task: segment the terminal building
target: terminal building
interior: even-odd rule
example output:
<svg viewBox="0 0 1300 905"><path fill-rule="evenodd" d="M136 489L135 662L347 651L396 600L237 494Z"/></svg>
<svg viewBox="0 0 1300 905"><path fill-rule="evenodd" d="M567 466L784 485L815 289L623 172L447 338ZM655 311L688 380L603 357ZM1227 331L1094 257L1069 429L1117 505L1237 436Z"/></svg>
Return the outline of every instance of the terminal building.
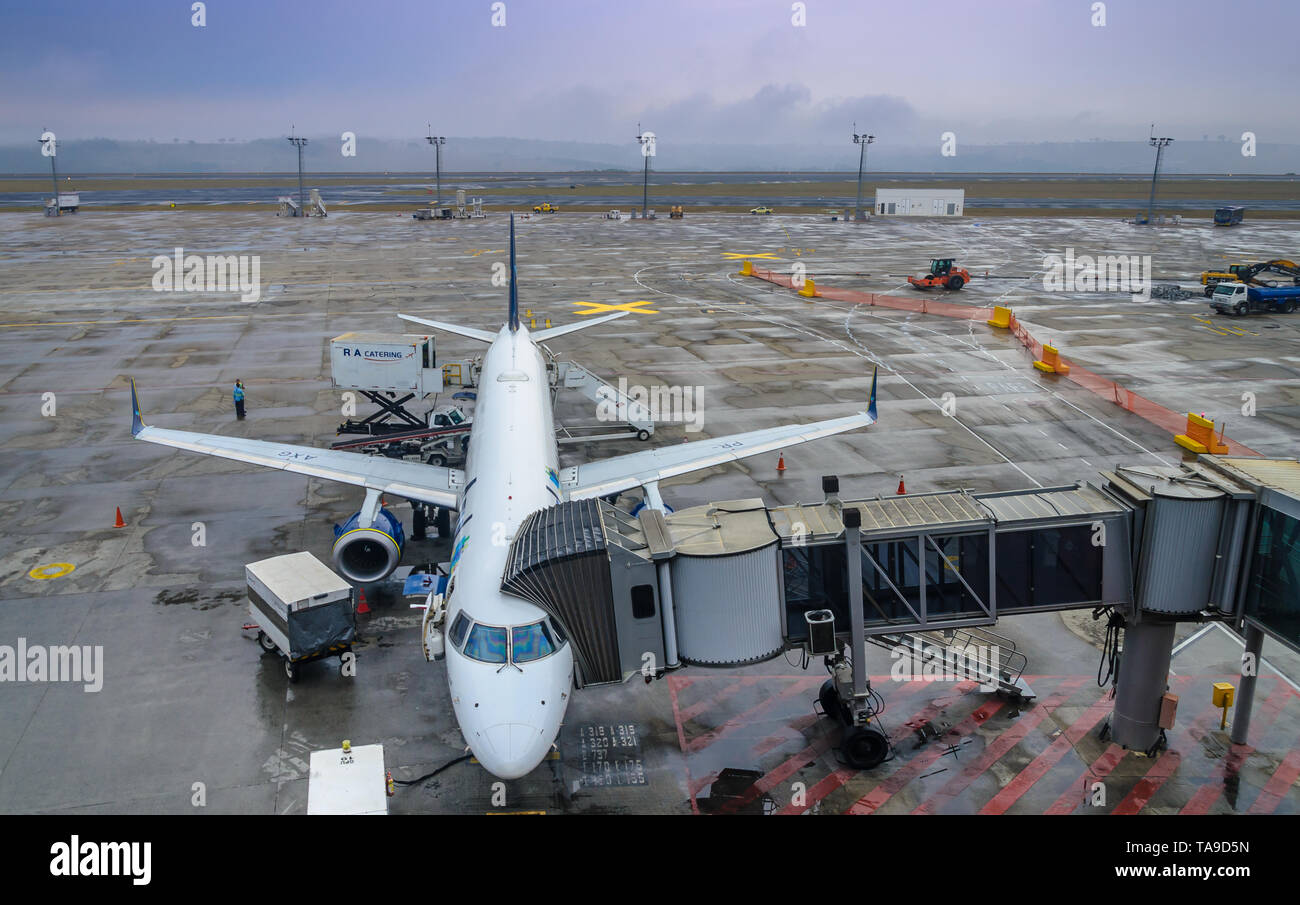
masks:
<svg viewBox="0 0 1300 905"><path fill-rule="evenodd" d="M876 189L875 214L879 216L961 216L964 208L964 189L952 188L933 189L913 188L886 189Z"/></svg>

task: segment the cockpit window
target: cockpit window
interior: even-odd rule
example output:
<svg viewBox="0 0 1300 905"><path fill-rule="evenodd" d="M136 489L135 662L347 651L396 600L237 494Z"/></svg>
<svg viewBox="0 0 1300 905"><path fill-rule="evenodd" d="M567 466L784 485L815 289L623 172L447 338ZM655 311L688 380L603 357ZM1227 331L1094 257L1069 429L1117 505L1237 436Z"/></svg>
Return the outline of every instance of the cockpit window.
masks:
<svg viewBox="0 0 1300 905"><path fill-rule="evenodd" d="M507 663L507 637L505 628L479 624L475 624L470 631L464 654L473 659L489 663Z"/></svg>
<svg viewBox="0 0 1300 905"><path fill-rule="evenodd" d="M557 646L561 646L566 642L567 637L562 627L558 621L551 620L551 626L552 632L557 642Z"/></svg>
<svg viewBox="0 0 1300 905"><path fill-rule="evenodd" d="M512 628L512 660L517 663L533 661L549 655L555 651L557 646L551 634L548 624L544 621L530 625Z"/></svg>
<svg viewBox="0 0 1300 905"><path fill-rule="evenodd" d="M449 637L453 648L459 649L472 622L462 610L457 616L450 630Z"/></svg>

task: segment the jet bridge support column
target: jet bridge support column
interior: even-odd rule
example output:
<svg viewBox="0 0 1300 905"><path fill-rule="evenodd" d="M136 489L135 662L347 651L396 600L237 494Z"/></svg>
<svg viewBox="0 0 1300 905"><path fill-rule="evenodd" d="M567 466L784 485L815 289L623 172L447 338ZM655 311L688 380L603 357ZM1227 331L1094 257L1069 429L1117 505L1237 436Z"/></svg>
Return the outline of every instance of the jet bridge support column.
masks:
<svg viewBox="0 0 1300 905"><path fill-rule="evenodd" d="M1162 697L1166 691L1176 623L1169 621L1130 622L1124 630L1123 646L1116 685L1116 694L1111 730L1114 741L1125 748L1146 752L1154 750L1161 737L1161 718Z"/></svg>
<svg viewBox="0 0 1300 905"><path fill-rule="evenodd" d="M845 529L845 539L848 582L852 655L853 696L855 703L867 694L865 654L865 627L864 623L860 539L861 511L855 508L844 509L842 516Z"/></svg>
<svg viewBox="0 0 1300 905"><path fill-rule="evenodd" d="M1233 744L1246 744L1250 725L1257 676L1259 671L1264 633L1261 629L1252 624L1247 624L1245 635L1245 647L1242 657L1242 670L1240 687L1237 695L1235 711L1230 737Z"/></svg>

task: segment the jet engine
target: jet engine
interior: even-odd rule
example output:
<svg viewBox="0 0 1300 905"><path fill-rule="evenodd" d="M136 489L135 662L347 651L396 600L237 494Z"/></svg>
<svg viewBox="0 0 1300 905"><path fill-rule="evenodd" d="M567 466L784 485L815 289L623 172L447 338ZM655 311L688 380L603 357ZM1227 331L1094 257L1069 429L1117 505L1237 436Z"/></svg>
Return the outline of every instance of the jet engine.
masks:
<svg viewBox="0 0 1300 905"><path fill-rule="evenodd" d="M361 526L361 512L354 513L344 524L335 526L335 540L332 551L333 565L346 579L359 584L380 581L395 570L400 561L405 541L404 533L400 520L386 508L380 508L369 526Z"/></svg>

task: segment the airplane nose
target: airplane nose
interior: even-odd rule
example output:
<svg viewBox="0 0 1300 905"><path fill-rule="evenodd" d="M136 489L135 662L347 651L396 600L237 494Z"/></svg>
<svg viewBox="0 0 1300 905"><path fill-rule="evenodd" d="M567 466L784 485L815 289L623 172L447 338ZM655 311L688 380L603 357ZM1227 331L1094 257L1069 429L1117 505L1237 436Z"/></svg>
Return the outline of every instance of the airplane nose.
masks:
<svg viewBox="0 0 1300 905"><path fill-rule="evenodd" d="M487 728L483 734L490 752L478 758L492 773L505 779L519 778L532 771L544 757L549 745L538 727L523 723L500 723Z"/></svg>

